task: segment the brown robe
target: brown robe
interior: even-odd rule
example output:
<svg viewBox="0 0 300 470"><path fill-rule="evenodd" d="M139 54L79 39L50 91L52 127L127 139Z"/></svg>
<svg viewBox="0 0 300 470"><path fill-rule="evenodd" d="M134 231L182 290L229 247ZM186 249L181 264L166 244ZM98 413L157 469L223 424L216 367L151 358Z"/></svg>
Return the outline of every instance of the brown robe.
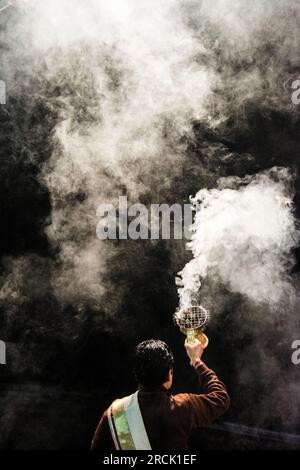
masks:
<svg viewBox="0 0 300 470"><path fill-rule="evenodd" d="M138 399L142 415L152 450L179 450L188 448L188 439L192 430L198 427L208 425L225 413L229 406L230 401L225 386L218 378L214 371L210 369L203 362L196 370L202 392L201 394L197 394L185 393L173 395L169 395L165 389L148 390L144 388L139 389ZM95 432L93 440L91 445L91 449L110 451L115 449L111 435L107 416L108 410L106 410L101 419Z"/></svg>

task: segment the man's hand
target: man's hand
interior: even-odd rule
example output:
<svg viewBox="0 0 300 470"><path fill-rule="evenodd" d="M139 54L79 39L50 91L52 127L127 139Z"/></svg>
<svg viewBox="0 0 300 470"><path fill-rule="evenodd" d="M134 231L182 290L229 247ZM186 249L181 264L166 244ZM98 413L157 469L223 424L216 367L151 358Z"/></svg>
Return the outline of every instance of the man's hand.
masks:
<svg viewBox="0 0 300 470"><path fill-rule="evenodd" d="M187 342L187 339L184 344L188 357L189 355L191 365L194 367L202 363L201 359L203 352L203 348L199 340L195 339L193 343L191 344Z"/></svg>

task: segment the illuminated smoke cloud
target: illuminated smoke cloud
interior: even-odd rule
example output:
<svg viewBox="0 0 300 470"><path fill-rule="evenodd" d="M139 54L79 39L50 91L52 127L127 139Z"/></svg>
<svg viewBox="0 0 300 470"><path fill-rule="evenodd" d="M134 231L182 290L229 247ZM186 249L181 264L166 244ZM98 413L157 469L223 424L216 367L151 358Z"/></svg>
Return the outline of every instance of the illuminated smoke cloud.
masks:
<svg viewBox="0 0 300 470"><path fill-rule="evenodd" d="M299 233L296 228L293 206L291 198L291 174L285 169L275 168L270 171L242 179L236 178L224 178L219 181L219 189L201 189L192 200L195 211L192 240L187 244L194 257L183 269L178 280L181 307L185 307L201 296L201 282L207 278L208 284L210 278L228 288L231 292L242 294L255 303L265 303L270 306L276 305L283 299L291 301L295 293L289 274L295 262L293 250L299 244Z"/></svg>
<svg viewBox="0 0 300 470"><path fill-rule="evenodd" d="M104 291L101 285L105 269L107 247L96 238L96 210L99 204L110 202L117 204L118 197L125 192L132 202L138 202L139 196L159 185L159 194L169 187L170 179L180 174L186 146L181 138L192 134L192 121L202 119L206 114L205 104L213 82L212 73L194 58L205 49L183 22L177 2L119 1L110 2L74 0L70 9L70 1L46 1L28 2L23 9L19 25L20 41L18 54L25 53L28 69L35 63L37 74L51 86L55 95L48 100L48 105L58 113L58 120L53 136L54 149L51 158L42 166L41 179L49 188L52 206L51 223L47 229L48 239L59 249L58 262L53 268L52 283L60 300L76 303L77 299L100 300ZM22 50L22 38L26 36L26 50Z"/></svg>
<svg viewBox="0 0 300 470"><path fill-rule="evenodd" d="M13 1L16 9L2 39L7 48L3 60L9 92L28 93L24 81L33 76L38 83L38 91L31 90L33 100L40 99L50 112L55 114L57 123L51 132L53 149L49 160L40 165L40 181L48 187L52 204L51 220L45 233L57 252L57 259L51 270L51 282L59 299L76 304L79 300L100 302L105 290L103 278L106 274L110 255L116 252L96 238L96 209L99 204L110 202L117 204L118 195L127 194L130 202L136 202L144 195L153 202L163 202L173 181L181 179L190 143L195 139L193 124L199 122L219 135L232 133L247 127L245 108L249 102L264 109L273 107L287 109L289 97L282 95L282 80L289 77L288 69L297 55L292 22L296 23L298 11L293 1L251 2L217 0L213 5L208 1L121 1L75 0L71 2L64 0ZM224 144L202 141L208 163L219 158L226 160L231 154ZM254 157L236 154L234 158L243 162ZM205 183L205 171L200 171L199 188ZM182 187L189 182L181 180ZM290 20L283 23L289 14Z"/></svg>
<svg viewBox="0 0 300 470"><path fill-rule="evenodd" d="M285 170L261 173L275 166L291 168L299 161L299 108L292 107L290 82L299 72L299 2L295 0L202 0L71 0L11 0L13 6L0 13L1 71L7 92L7 105L1 108L1 184L4 236L0 297L3 329L16 348L11 370L29 377L72 382L80 358L84 364L79 383L86 385L85 378L113 383L127 383L128 375L122 363L116 364L114 352L121 337L125 351L141 336L154 335L168 337L173 345L179 341L171 318L177 302L174 276L190 259L184 241L100 241L96 235L96 210L100 203L118 203L119 195L128 195L128 203L183 203L198 192L204 200L196 214L195 236L191 246L196 258L183 270L182 302L198 289L198 274L206 275L200 290L200 298L211 311L210 329L216 316L218 325L211 336L217 339L221 328L220 347L228 342L226 361L237 366L230 378L242 403L234 408L240 420L282 415L285 421L298 416L295 407L288 413L285 408L269 411L274 402L294 405L284 386L274 387L280 371L282 384L296 384L288 375L285 356L298 313L285 299L294 297L294 280L288 275L293 264L292 250L298 236L294 224L293 208L286 204L294 196ZM271 308L288 312L287 320L278 339L274 316L268 314ZM94 368L95 357L105 350L106 364L115 363L116 369L108 370L103 361L97 361L98 375ZM266 399L253 403L262 382L266 388ZM216 234L211 227L216 223L219 230ZM269 399L270 388L273 392L273 403ZM235 351L231 339L239 344ZM58 356L70 359L58 362Z"/></svg>

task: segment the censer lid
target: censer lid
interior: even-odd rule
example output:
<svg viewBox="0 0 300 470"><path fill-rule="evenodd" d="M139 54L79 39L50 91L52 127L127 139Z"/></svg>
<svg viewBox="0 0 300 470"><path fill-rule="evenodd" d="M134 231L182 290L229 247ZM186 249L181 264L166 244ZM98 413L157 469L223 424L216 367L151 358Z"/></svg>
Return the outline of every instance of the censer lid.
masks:
<svg viewBox="0 0 300 470"><path fill-rule="evenodd" d="M198 330L204 328L208 320L208 313L206 309L200 305L193 305L185 309L178 310L174 315L174 319L177 324L182 332L185 333L189 330Z"/></svg>

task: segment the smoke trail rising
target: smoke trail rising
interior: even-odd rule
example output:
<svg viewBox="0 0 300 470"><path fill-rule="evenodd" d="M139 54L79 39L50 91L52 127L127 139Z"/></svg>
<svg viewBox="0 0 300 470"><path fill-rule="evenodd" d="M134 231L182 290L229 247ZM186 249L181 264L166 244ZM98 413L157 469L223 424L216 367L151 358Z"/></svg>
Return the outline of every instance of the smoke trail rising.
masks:
<svg viewBox="0 0 300 470"><path fill-rule="evenodd" d="M285 299L295 294L294 282L288 274L293 263L291 252L298 236L294 226L294 211L284 204L293 197L288 177L283 170L250 178L218 181L220 177L245 177L273 167L294 167L299 161L299 107L291 108L290 89L282 87L299 73L299 41L300 5L295 0L217 0L213 3L208 0L114 0L110 2L91 0L16 0L0 16L1 76L7 86L7 106L1 108L0 162L1 231L1 335L12 341L13 357L6 368L14 376L62 382L75 380L84 385L97 377L113 384L117 373L94 359L105 352L109 365L113 360L114 341L122 340L123 350L140 336L172 334L171 313L177 302L173 276L189 259L183 242L101 242L96 236L96 208L101 203L115 203L120 195L127 195L129 202L158 203L187 202L188 196L199 191L209 205L206 211L203 205L197 211L197 220L207 213L212 247L202 238L201 225L196 226L195 262L187 266L208 270L200 291L218 320L229 324L219 342L229 341L227 332L232 332L238 355L231 342L225 357L237 367L230 379L242 403L235 397L234 413L241 420L269 420L271 415L284 424L299 416L293 394L299 384L287 372L288 357L281 360L275 351L288 351L291 332L298 314ZM225 204L229 225L223 217L218 236L210 228ZM287 313L284 333L280 338L274 323L282 312ZM267 391L255 408L250 400L264 382ZM211 257L201 264L198 255L204 247ZM238 250L232 260L226 257L227 247L232 254L234 241ZM299 212L299 183L296 179L296 208ZM256 227L248 225L249 217L256 221ZM82 364L80 379L75 373ZM234 217L233 206L242 219ZM190 296L186 281L184 293ZM263 226L264 216L270 226ZM251 416L245 411L247 401ZM255 369L249 358L255 358ZM187 267L183 279L188 279ZM287 412L287 402L293 409Z"/></svg>
<svg viewBox="0 0 300 470"><path fill-rule="evenodd" d="M229 141L249 128L247 107L287 109L289 96L282 96L281 78L289 75L290 64L295 63L297 55L292 26L296 24L298 12L295 2L256 2L250 7L239 1L200 2L171 0L160 2L116 0L112 2L73 0L71 9L68 0L13 2L17 7L2 38L4 45L3 62L7 82L12 94L31 94L32 98L42 101L56 121L51 131L52 155L42 164L32 154L40 174L40 181L49 189L52 207L51 220L46 229L47 239L59 253L51 271L51 284L61 302L100 302L105 292L104 281L110 256L116 251L95 238L96 210L99 203L115 202L121 194L127 193L129 200L135 202L143 197L156 203L169 198L172 182L180 180L188 161L189 144L195 142L201 150L204 167L194 171L204 186L211 176L205 177L207 169L247 166L253 168L253 155L231 151ZM216 142L212 142L194 132L194 122L200 122L204 128L216 133ZM29 77L35 77L35 86L27 85ZM270 54L270 47L275 44L280 46ZM188 181L181 180L183 191ZM230 140L221 143L222 136Z"/></svg>
<svg viewBox="0 0 300 470"><path fill-rule="evenodd" d="M182 137L191 134L193 120L204 117L206 100L212 83L210 71L194 60L195 55L202 51L203 47L193 36L174 7L178 2L157 2L155 15L151 15L153 5L148 2L104 2L75 0L70 7L67 1L35 2L26 10L19 26L21 38L25 34L32 48L29 53L22 48L20 39L18 54L26 56L27 68L38 62L35 73L40 73L44 83L50 83L56 98L48 99L48 105L55 109L57 121L53 135L54 149L50 160L42 166L41 178L50 191L52 207L51 222L47 229L48 240L59 249L58 261L53 270L52 283L58 299L76 303L76 299L100 301L103 293L102 280L106 270L107 248L95 238L96 210L100 203L115 202L125 191L134 202L159 184L158 198L163 196L170 184L170 179L180 174L185 148ZM43 99L47 99L43 88Z"/></svg>
<svg viewBox="0 0 300 470"><path fill-rule="evenodd" d="M289 274L295 262L293 250L299 243L299 233L296 227L292 203L291 184L292 175L285 169L274 168L270 171L242 179L236 178L222 178L219 182L219 189L201 189L192 200L196 212L191 243L187 244L193 255L193 259L182 269L179 280L180 307L185 308L201 294L201 281L210 278L228 288L231 292L245 295L254 303L278 304L283 298L290 299L291 303L295 293Z"/></svg>

